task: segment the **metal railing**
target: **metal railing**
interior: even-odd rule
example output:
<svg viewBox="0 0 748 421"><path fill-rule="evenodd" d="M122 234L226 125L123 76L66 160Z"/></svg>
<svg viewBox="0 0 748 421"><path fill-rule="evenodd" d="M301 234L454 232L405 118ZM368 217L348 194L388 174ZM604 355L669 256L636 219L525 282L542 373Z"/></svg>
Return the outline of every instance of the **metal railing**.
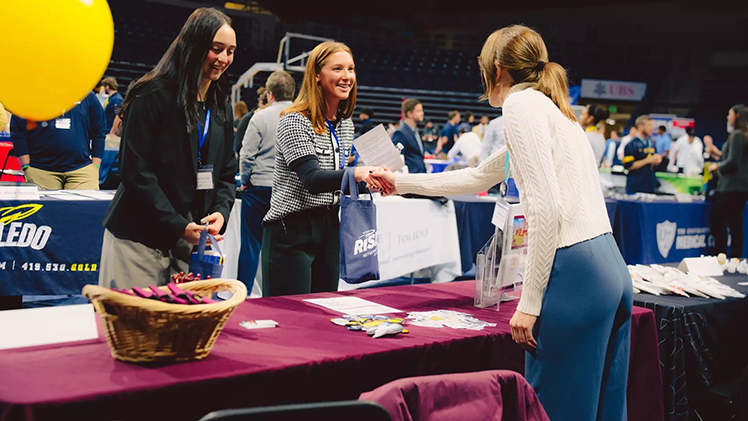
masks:
<svg viewBox="0 0 748 421"><path fill-rule="evenodd" d="M307 58L311 53L311 51L305 51L294 57L289 57L291 53L291 41L293 38L320 42L333 41L332 39L296 33L286 33L279 43L278 55L276 63L261 62L255 63L240 76L236 83L232 87L231 94L232 108L241 98L241 90L244 88L250 88L254 87L254 79L257 74L263 72L273 72L279 70L287 70L304 72Z"/></svg>

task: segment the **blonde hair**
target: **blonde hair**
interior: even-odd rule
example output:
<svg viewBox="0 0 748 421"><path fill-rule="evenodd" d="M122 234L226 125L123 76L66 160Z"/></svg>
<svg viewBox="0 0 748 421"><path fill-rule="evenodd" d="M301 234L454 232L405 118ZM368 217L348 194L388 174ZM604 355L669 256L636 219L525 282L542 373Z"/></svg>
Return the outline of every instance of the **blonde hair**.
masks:
<svg viewBox="0 0 748 421"><path fill-rule="evenodd" d="M495 88L500 69L507 70L515 84L524 83L537 83L535 89L549 97L565 116L572 121L577 121L568 99L568 83L565 69L559 64L548 61L548 52L542 37L535 31L525 26L519 25L512 25L496 31L489 36L485 43L478 59L485 92L482 99L487 99Z"/></svg>
<svg viewBox="0 0 748 421"><path fill-rule="evenodd" d="M644 125L648 122L652 120L652 118L648 115L640 115L635 121L635 125L637 128L637 130L640 125Z"/></svg>
<svg viewBox="0 0 748 421"><path fill-rule="evenodd" d="M304 78L298 96L292 105L284 110L281 115L297 112L302 114L311 121L315 132L320 134L327 130L325 119L326 113L326 102L322 88L317 82L316 77L320 72L329 56L338 52L346 52L354 58L350 48L343 43L328 41L316 46L312 51L307 61ZM350 118L355 110L357 84L354 80L348 99L339 102L336 118L343 119Z"/></svg>
<svg viewBox="0 0 748 421"><path fill-rule="evenodd" d="M234 115L237 120L241 119L244 115L248 113L248 108L247 104L243 101L239 101L235 104L234 109Z"/></svg>

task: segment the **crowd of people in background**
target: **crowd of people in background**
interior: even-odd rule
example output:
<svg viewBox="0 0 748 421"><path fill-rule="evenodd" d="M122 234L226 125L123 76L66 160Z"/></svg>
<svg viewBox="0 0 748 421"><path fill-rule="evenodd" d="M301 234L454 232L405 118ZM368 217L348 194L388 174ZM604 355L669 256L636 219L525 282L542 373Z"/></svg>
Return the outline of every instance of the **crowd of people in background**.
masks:
<svg viewBox="0 0 748 421"><path fill-rule="evenodd" d="M736 215L742 215L740 204L745 202L739 194L748 194L748 181L737 181L747 177L742 169L743 144L732 139L740 137L745 106L732 106L728 115L729 138L720 150L711 136L697 137L692 126L673 132L663 125L655 127L651 118L641 115L625 134L607 128L610 112L599 104L587 104L582 110L578 120L588 139L598 167L612 169L623 168L627 170L626 193L656 193L659 183L655 174L659 172L679 173L689 176L705 177L707 199L715 202L717 218L712 218L718 248L725 249L727 225L734 232L743 231ZM13 155L18 157L27 179L45 189L116 189L120 182L119 155L122 122L120 111L124 98L117 80L106 76L88 96L58 118L43 122L29 122L4 110L0 103L0 130L14 143ZM251 280L257 272L262 235L262 221L269 208L274 162L275 127L281 110L289 106L294 97L295 83L289 73L277 72L268 78L266 86L258 88L251 108L242 100L233 105L234 152L239 159L243 202L242 249L246 254L240 266L242 277ZM408 173L427 173L426 159L434 158L461 162L462 166L475 167L505 145L503 120L500 107L498 116L492 119L485 115L478 118L470 111L450 111L441 125L428 114L420 100L408 97L401 104L402 120L389 123L386 131L401 151ZM373 129L375 110L364 106L359 111L354 137L358 137ZM353 166L361 163L354 147L347 158L347 164ZM269 108L273 117L268 120L264 111ZM284 80L283 89L278 87L279 78Z"/></svg>
<svg viewBox="0 0 748 421"><path fill-rule="evenodd" d="M737 214L742 215L743 194L748 194L748 186L741 135L746 112L743 105L732 106L728 115L729 137L722 148L717 147L711 136L696 137L693 126L674 131L644 115L637 118L625 133L611 129L610 111L604 105L588 104L583 107L577 120L588 140L598 167L613 170L626 169L626 193L656 193L659 183L655 174L659 172L680 173L688 176L705 177L707 199L715 202L715 214L724 216L718 220L712 218L719 249L725 241L721 222L729 225L734 232L738 227ZM4 110L0 103L0 131L14 143L13 155L18 158L27 179L45 189L115 189L120 183L120 147L123 123L121 110L126 94L135 83L123 90L114 77L104 77L87 97L55 119L42 122L29 122ZM264 86L257 88L251 105L241 100L232 106L233 150L239 163L242 203L242 235L244 255L239 268L243 278L254 279L259 263L259 251L262 241L262 222L270 208L270 200L276 161L276 130L281 111L291 105L295 97L296 82L287 72L274 72ZM400 150L408 173L427 173L429 158L460 162L460 166L475 167L505 146L502 108L495 109L500 114L492 119L485 115L476 115L469 110L452 110L442 117L430 114L418 98L404 98L401 107L401 118L386 125L386 131ZM361 136L373 129L374 108L358 108L358 124L354 127L353 138ZM343 164L354 167L362 164L354 147Z"/></svg>
<svg viewBox="0 0 748 421"><path fill-rule="evenodd" d="M527 215L529 247L523 293L510 324L514 340L528 351L525 374L553 419L625 419L625 389L630 335L631 279L614 241L597 176L600 168L627 169L626 194L657 192L657 171L703 176L711 182L714 205L710 220L717 253L727 251L728 229L732 236L731 256L739 257L744 247L742 219L748 195L748 108L742 104L728 109L727 140L720 150L709 136L700 139L689 126L678 139L647 115L638 116L626 136L605 130L611 113L601 105L589 104L576 116L565 94L569 91L564 67L549 60L543 39L532 29L517 25L501 29L489 37L479 58L488 103L500 114L493 119L467 111L450 110L440 128L418 98L403 98L400 120L390 123L386 131L402 155L406 170L396 173L361 162L351 144L374 128L375 109L359 108L358 129L353 122L356 105L356 69L351 49L340 42L322 42L310 52L299 91L291 73L276 70L256 92L256 104L230 103L228 79L223 75L233 61L237 40L229 17L217 9L196 9L156 67L129 87L123 98L117 80L108 76L74 107L53 120L33 122L12 115L9 124L10 138L27 180L44 189L96 189L110 181L117 190L106 216L99 277L100 286L126 288L168 281L170 274L187 270L192 251L206 231L220 241L236 197L241 196L241 247L238 276L251 292L255 279L260 278L264 297L336 291L340 280L340 224L341 182L347 177L385 195L399 193L431 196L480 193L505 181L510 160ZM428 175L427 158L463 161L464 171ZM579 287L604 298L593 304L580 302ZM568 384L592 385L574 388L577 401L569 401ZM0 129L8 130L6 114L0 105ZM616 385L609 394L599 392L606 382ZM554 316L535 327L536 320L542 313ZM590 348L607 350L590 358ZM566 310L568 302L576 305L574 313ZM241 178L237 196L236 170ZM551 247L535 246L546 240ZM581 269L588 277L575 276Z"/></svg>

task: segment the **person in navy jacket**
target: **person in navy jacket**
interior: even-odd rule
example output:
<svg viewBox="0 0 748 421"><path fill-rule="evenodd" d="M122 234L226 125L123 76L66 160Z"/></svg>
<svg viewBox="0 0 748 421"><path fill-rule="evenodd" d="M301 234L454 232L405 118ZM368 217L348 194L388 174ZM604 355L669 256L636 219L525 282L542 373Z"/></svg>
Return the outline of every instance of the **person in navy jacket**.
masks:
<svg viewBox="0 0 748 421"><path fill-rule="evenodd" d="M12 154L19 159L28 181L38 185L42 190L98 190L99 170L105 143L105 122L104 111L94 93L90 92L70 110L59 110L63 113L57 118L30 125L28 121L14 114L11 119L11 140L14 146Z"/></svg>
<svg viewBox="0 0 748 421"><path fill-rule="evenodd" d="M417 126L419 122L423 121L424 115L423 107L420 101L414 98L409 98L402 102L401 109L404 123L393 133L392 138L393 143L402 145L402 150L409 173L426 173L426 169L423 158L424 154L424 148Z"/></svg>
<svg viewBox="0 0 748 421"><path fill-rule="evenodd" d="M651 117L644 115L637 118L635 123L638 131L638 136L625 146L623 163L624 167L628 170L626 188L626 194L644 193L655 194L657 187L657 182L654 167L662 162L662 156L657 154L654 147L649 139L653 129L653 123Z"/></svg>
<svg viewBox="0 0 748 421"><path fill-rule="evenodd" d="M109 95L104 106L104 111L106 119L106 133L110 132L114 122L115 116L119 114L120 109L124 101L124 99L118 91L118 81L113 77L107 77L102 80L102 84L107 95Z"/></svg>

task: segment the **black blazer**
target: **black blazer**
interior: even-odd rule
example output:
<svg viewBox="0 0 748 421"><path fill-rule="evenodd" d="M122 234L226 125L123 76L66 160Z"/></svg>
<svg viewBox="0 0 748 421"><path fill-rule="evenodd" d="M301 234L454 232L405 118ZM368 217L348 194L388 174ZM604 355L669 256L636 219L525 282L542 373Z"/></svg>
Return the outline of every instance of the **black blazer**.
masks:
<svg viewBox="0 0 748 421"><path fill-rule="evenodd" d="M730 135L724 145L722 151L722 162L718 163L720 176L717 184L717 192L748 192L748 149L746 137L739 131L735 130Z"/></svg>
<svg viewBox="0 0 748 421"><path fill-rule="evenodd" d="M423 157L423 152L420 147L414 130L406 123L402 121L398 129L393 133L392 138L393 143L397 144L399 143L403 145L402 153L405 158L405 163L408 168L409 173L426 173L426 169Z"/></svg>
<svg viewBox="0 0 748 421"><path fill-rule="evenodd" d="M198 193L196 189L198 136L196 130L188 131L183 111L178 107L175 91L163 80L152 80L142 87L131 104L124 119L120 150L121 182L103 223L116 237L138 242L155 249L171 249L177 242L189 222L187 218L197 194L204 194L205 198L200 214L192 215L195 222L214 212L220 212L224 218L224 231L228 222L230 211L235 198L237 165L233 147L233 134L232 115L230 105L226 107L226 121L222 126L212 114L209 131L207 156L203 156L203 165L213 165L214 189Z"/></svg>

